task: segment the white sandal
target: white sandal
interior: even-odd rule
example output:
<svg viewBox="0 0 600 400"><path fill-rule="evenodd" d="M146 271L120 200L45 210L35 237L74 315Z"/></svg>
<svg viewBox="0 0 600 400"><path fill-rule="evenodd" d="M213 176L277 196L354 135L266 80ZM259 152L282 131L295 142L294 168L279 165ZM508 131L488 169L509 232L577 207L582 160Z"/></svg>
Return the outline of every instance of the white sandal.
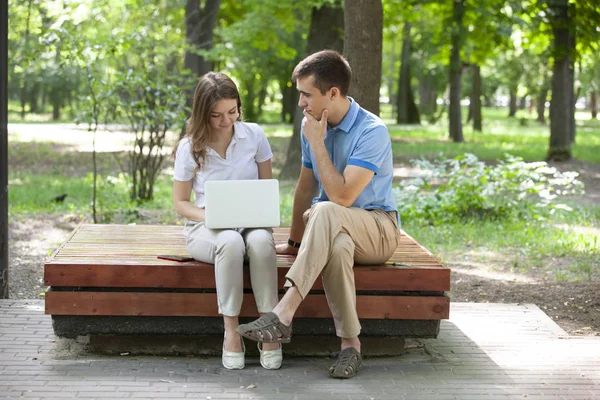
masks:
<svg viewBox="0 0 600 400"><path fill-rule="evenodd" d="M224 368L232 370L237 370L245 368L245 345L243 340L240 336L242 347L242 352L234 352L225 350L224 346L223 344L222 357L222 364ZM227 337L225 333L224 338Z"/></svg>
<svg viewBox="0 0 600 400"><path fill-rule="evenodd" d="M282 346L280 343L278 349L272 350L262 350L260 341L257 345L260 355L260 362L263 368L270 370L274 370L280 368L282 364Z"/></svg>

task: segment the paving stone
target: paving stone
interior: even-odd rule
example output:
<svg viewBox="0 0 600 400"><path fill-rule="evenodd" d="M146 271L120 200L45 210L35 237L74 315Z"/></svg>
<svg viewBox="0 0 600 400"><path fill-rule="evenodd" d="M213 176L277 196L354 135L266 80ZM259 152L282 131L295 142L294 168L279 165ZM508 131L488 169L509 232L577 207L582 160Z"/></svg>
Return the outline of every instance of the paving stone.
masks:
<svg viewBox="0 0 600 400"><path fill-rule="evenodd" d="M224 399L302 399L453 400L486 399L517 400L545 399L600 400L600 337L570 337L537 307L529 304L483 304L455 303L451 305L451 320L442 321L438 339L407 340L404 354L399 356L365 358L363 370L353 380L333 380L328 377L327 369L334 361L328 357L286 357L282 369L269 372L261 368L255 355L248 355L246 368L240 372L222 369L219 357L198 357L106 356L90 353L86 348L87 338L64 340L53 335L51 318L43 314L43 301L0 300L0 398L19 398L36 399L65 398Z"/></svg>

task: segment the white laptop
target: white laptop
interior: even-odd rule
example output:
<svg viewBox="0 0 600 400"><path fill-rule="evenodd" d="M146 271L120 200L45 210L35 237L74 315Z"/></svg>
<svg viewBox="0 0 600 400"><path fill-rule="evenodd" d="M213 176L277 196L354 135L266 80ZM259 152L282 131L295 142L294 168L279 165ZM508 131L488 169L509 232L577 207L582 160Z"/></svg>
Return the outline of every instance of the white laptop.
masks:
<svg viewBox="0 0 600 400"><path fill-rule="evenodd" d="M205 181L205 224L207 228L214 229L241 228L257 228L276 227L280 225L279 191L278 179L259 179L255 180L237 180Z"/></svg>

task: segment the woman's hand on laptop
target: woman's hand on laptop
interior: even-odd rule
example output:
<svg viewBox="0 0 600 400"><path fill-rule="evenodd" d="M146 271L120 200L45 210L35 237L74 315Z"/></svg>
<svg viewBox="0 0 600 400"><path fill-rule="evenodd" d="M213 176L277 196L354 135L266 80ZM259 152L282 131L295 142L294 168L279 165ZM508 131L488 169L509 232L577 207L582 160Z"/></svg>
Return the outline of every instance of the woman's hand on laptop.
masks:
<svg viewBox="0 0 600 400"><path fill-rule="evenodd" d="M297 255L298 253L298 248L291 246L286 243L284 243L276 245L276 252L277 254L286 255Z"/></svg>

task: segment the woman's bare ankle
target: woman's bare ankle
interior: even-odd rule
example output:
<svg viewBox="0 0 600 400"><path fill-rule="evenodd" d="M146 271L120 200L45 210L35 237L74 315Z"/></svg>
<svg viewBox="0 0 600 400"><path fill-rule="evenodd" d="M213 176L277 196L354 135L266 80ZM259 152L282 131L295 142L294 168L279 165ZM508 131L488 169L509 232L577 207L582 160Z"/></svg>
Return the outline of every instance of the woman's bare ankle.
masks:
<svg viewBox="0 0 600 400"><path fill-rule="evenodd" d="M262 343L261 346L263 351L277 350L280 346L280 344L278 343Z"/></svg>
<svg viewBox="0 0 600 400"><path fill-rule="evenodd" d="M239 352L243 351L241 342L242 338L235 330L228 330L225 332L223 346L225 350L235 352Z"/></svg>

